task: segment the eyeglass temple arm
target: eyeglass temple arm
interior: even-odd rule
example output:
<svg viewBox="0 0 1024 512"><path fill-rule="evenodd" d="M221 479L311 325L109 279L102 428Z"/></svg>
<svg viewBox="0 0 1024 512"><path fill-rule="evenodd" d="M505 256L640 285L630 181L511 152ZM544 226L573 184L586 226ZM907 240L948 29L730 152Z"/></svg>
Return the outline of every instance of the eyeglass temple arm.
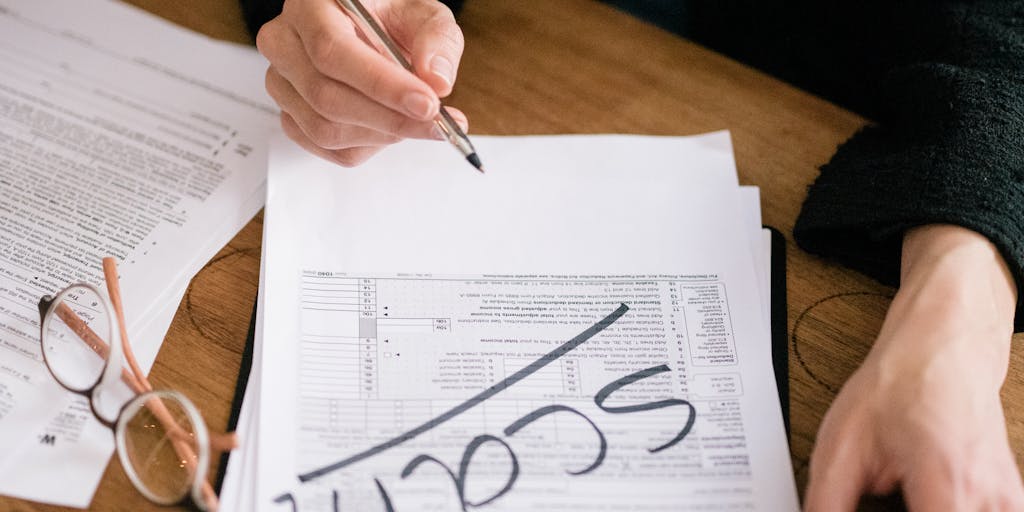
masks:
<svg viewBox="0 0 1024 512"><path fill-rule="evenodd" d="M121 336L124 354L135 377L146 391L152 391L152 386L138 364L128 339L124 314L123 304L121 299L118 274L115 259L111 257L105 257L103 261L104 275L112 305L113 305ZM225 451L233 449L238 446L237 436L233 431L222 434L210 434L210 440L211 448L218 451Z"/></svg>
<svg viewBox="0 0 1024 512"><path fill-rule="evenodd" d="M55 314L82 340L100 357L106 359L109 352L109 345L99 336L65 303L61 303L55 306ZM210 433L210 446L213 451L228 451L237 447L238 443L237 435L233 432L220 434ZM121 380L136 394L140 394L146 391L148 380L142 375L143 383L128 369L122 368Z"/></svg>
<svg viewBox="0 0 1024 512"><path fill-rule="evenodd" d="M109 352L109 347L66 303L62 302L56 306L55 314L81 339L98 355L105 360L108 356ZM122 368L121 379L137 394L143 392L142 386L135 377L135 376L126 369Z"/></svg>
<svg viewBox="0 0 1024 512"><path fill-rule="evenodd" d="M138 365L128 340L117 276L116 265L113 259L108 257L103 262L108 291L118 322L125 355L132 372L122 368L121 378L136 394L151 391L152 387ZM175 451L194 473L195 455L189 445L190 436L183 432L159 397L146 401L146 407L150 409L168 433ZM109 346L70 308L63 302L57 305L56 313L92 350L105 359L109 356ZM212 450L223 451L232 449L238 445L237 436L233 433L210 436L210 446ZM218 501L217 497L209 483L204 480L202 492L204 500L210 510L216 510Z"/></svg>
<svg viewBox="0 0 1024 512"><path fill-rule="evenodd" d="M138 380L144 391L151 391L152 387L137 362L128 339L123 306L120 294L118 273L115 259L109 256L103 258L102 263L109 297L115 313L122 342L124 355L132 372Z"/></svg>
<svg viewBox="0 0 1024 512"><path fill-rule="evenodd" d="M118 319L125 354L129 359L132 371L122 368L121 379L136 395L153 389L136 363L127 340L118 285L109 285L117 282L116 265L111 276L107 269L108 265L105 258L104 265L109 294ZM176 452L194 473L194 455L188 443L190 437L183 431L159 398L146 401L146 406L160 422L169 436ZM56 305L55 314L64 321L67 326L100 357L107 359L110 347L66 303L62 302ZM222 451L229 450L237 446L237 436L233 433L210 436L210 446L212 450ZM217 498L209 483L203 481L203 496L208 508L215 510L217 506Z"/></svg>
<svg viewBox="0 0 1024 512"><path fill-rule="evenodd" d="M136 361L128 339L123 307L120 294L118 273L115 259L111 257L104 257L103 262L104 274L109 296L118 322L124 354L135 377L143 389L150 391L152 387ZM170 435L173 447L178 455L195 475L195 456L189 443L187 434L181 431L180 425L175 421L160 398L154 398L146 401L146 407L150 409ZM204 479L202 483L202 491L203 499L208 509L214 511L218 508L219 500L208 481ZM227 441L232 447L237 446L237 439L232 432L231 438L219 440L222 445ZM211 448L214 443L211 435Z"/></svg>

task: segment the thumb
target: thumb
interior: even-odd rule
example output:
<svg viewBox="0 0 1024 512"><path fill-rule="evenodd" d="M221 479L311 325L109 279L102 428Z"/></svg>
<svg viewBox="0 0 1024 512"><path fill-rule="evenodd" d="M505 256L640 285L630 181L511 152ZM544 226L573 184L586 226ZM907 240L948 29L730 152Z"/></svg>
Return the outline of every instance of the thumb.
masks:
<svg viewBox="0 0 1024 512"><path fill-rule="evenodd" d="M400 4L400 8L393 10L389 27L402 41L407 43L406 47L410 52L410 59L416 75L430 85L441 98L450 94L456 78L457 70L463 52L464 42L463 35L450 9L437 0L414 0Z"/></svg>

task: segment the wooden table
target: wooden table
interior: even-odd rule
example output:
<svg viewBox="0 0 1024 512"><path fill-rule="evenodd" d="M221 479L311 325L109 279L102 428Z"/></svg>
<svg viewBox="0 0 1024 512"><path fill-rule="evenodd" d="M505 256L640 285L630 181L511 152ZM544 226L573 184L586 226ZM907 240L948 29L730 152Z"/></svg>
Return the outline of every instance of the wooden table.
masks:
<svg viewBox="0 0 1024 512"><path fill-rule="evenodd" d="M878 330L893 292L861 275L803 253L792 242L791 231L808 185L839 144L866 123L862 118L775 79L593 1L470 0L459 18L467 43L452 104L468 113L473 133L509 135L577 133L625 133L681 135L731 129L741 183L761 186L764 221L786 233L793 469L801 492L807 480L807 463L819 422L839 387L863 358ZM198 404L213 430L226 425L257 286L263 214L257 215L192 281L150 375L156 387L176 386ZM129 0L137 5L182 25L217 38L250 44L236 0ZM114 456L91 506L97 510L160 510L134 490ZM1005 404L1024 403L1024 353L1017 340L1003 397ZM1024 453L1024 409L1007 408L1008 431L1020 465ZM60 509L0 497L0 510L55 510ZM899 508L888 500L872 500L862 508L873 510Z"/></svg>

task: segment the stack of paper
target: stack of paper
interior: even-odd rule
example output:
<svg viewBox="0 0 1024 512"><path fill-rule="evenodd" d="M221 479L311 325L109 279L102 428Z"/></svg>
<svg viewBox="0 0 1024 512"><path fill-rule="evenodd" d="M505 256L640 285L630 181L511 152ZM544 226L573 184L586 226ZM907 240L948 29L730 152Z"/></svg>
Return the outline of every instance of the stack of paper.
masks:
<svg viewBox="0 0 1024 512"><path fill-rule="evenodd" d="M756 189L739 187L727 132L696 137L570 136L506 138L474 137L489 173L478 175L445 144L408 141L395 146L355 170L338 169L278 139L270 155L263 263L253 366L238 426L244 445L232 454L222 495L224 510L647 510L796 510L798 506L771 362L768 319L768 245L761 229Z"/></svg>
<svg viewBox="0 0 1024 512"><path fill-rule="evenodd" d="M0 494L78 507L87 507L115 447L110 431L94 419L86 400L61 388L47 370L40 351L38 300L80 280L102 286L101 258L117 257L130 339L143 370L150 367L191 277L261 208L265 192L265 139L278 123L273 103L261 88L266 64L253 48L213 41L115 1L0 0L0 455Z"/></svg>

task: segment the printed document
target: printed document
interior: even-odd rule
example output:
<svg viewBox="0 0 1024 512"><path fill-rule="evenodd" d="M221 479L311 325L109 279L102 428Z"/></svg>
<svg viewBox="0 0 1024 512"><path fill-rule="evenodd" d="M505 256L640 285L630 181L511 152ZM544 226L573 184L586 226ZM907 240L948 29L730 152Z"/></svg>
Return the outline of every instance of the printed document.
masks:
<svg viewBox="0 0 1024 512"><path fill-rule="evenodd" d="M242 425L248 440L225 494L225 509L318 510L796 510L798 506L772 368L769 337L754 254L763 254L762 240L749 229L751 215L738 186L727 133L683 138L613 136L473 138L488 163L488 174L478 175L442 143L402 142L356 170L337 169L279 139L270 158L258 354Z"/></svg>
<svg viewBox="0 0 1024 512"><path fill-rule="evenodd" d="M190 277L246 223L262 205L265 183L265 136L277 126L277 113L261 88L266 64L253 48L213 41L115 1L0 0L0 454L0 493L81 508L88 505L113 450L113 434L94 420L86 401L63 390L45 368L40 352L38 300L79 280L102 285L101 257L117 257L130 337L143 369L149 369Z"/></svg>

